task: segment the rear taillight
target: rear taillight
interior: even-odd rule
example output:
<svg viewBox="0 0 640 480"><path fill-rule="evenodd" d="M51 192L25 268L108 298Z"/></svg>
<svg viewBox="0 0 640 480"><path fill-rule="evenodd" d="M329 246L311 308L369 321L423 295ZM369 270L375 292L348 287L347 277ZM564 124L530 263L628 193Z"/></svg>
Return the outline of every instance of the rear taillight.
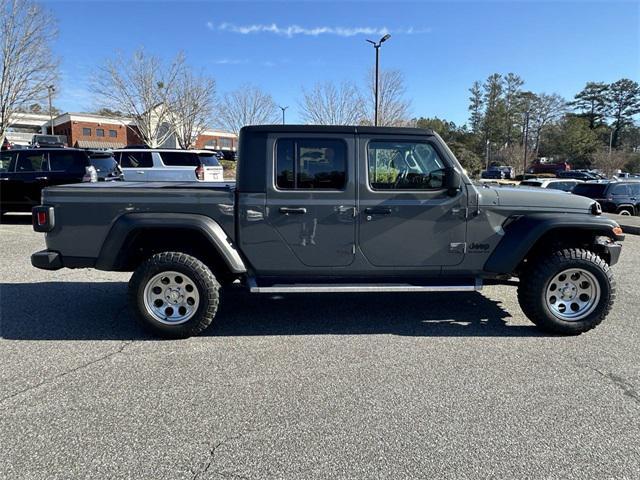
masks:
<svg viewBox="0 0 640 480"><path fill-rule="evenodd" d="M33 208L32 211L32 219L33 229L37 232L48 232L53 230L55 224L54 207L40 205Z"/></svg>
<svg viewBox="0 0 640 480"><path fill-rule="evenodd" d="M199 165L195 170L195 174L197 179L201 181L204 181L205 177L205 171L203 166L201 165Z"/></svg>

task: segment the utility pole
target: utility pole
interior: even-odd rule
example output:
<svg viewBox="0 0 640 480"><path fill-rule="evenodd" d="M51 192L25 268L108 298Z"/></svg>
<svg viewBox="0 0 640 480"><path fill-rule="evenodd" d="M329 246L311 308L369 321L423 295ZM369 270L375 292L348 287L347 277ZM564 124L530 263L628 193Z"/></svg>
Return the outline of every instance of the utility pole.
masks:
<svg viewBox="0 0 640 480"><path fill-rule="evenodd" d="M374 109L374 126L378 126L378 110L379 104L378 100L379 80L379 47L392 36L390 34L386 34L377 42L370 40L365 40L374 46L375 50L375 77L374 100L375 104Z"/></svg>
<svg viewBox="0 0 640 480"><path fill-rule="evenodd" d="M52 107L52 94L55 90L55 88L52 84L47 87L48 93L49 110L50 122L50 127L51 133L53 136L54 132L53 116Z"/></svg>
<svg viewBox="0 0 640 480"><path fill-rule="evenodd" d="M614 130L612 128L610 132L610 137L608 153L608 160L610 160L612 151L612 147L613 135Z"/></svg>
<svg viewBox="0 0 640 480"><path fill-rule="evenodd" d="M525 178L527 161L528 145L528 136L529 116L529 112L528 109L525 113L525 119L523 145L523 179Z"/></svg>
<svg viewBox="0 0 640 480"><path fill-rule="evenodd" d="M285 111L290 107L286 106L279 106L279 107L282 111L282 123L284 126L285 122Z"/></svg>

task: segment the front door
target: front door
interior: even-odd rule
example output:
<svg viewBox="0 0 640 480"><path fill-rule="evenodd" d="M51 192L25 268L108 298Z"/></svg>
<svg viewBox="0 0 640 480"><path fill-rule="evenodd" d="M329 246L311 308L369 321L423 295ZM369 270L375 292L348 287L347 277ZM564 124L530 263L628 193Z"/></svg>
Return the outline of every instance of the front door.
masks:
<svg viewBox="0 0 640 480"><path fill-rule="evenodd" d="M465 185L454 197L449 195L444 182L446 168L451 166L451 161L435 142L430 142L428 138L388 136L359 136L360 176L362 180L359 187L359 246L364 255L372 265L383 267L434 267L460 264L464 257L466 248L466 213L467 201Z"/></svg>
<svg viewBox="0 0 640 480"><path fill-rule="evenodd" d="M274 168L268 175L267 202L267 221L297 260L306 267L337 267L351 265L355 252L355 141L353 136L312 134L302 135L287 134L272 139L270 151L275 155L273 162Z"/></svg>

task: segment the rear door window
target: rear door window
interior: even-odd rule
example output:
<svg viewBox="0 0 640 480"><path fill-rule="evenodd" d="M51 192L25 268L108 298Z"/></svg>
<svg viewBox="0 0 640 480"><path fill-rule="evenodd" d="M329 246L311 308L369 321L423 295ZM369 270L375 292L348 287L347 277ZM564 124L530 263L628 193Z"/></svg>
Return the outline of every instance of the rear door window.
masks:
<svg viewBox="0 0 640 480"><path fill-rule="evenodd" d="M196 167L200 165L200 161L197 154L193 152L181 151L177 151L173 152L161 152L160 154L163 162L165 166L183 166Z"/></svg>
<svg viewBox="0 0 640 480"><path fill-rule="evenodd" d="M614 196L628 196L629 194L629 186L625 184L621 184L623 185L616 185L612 188L611 193Z"/></svg>
<svg viewBox="0 0 640 480"><path fill-rule="evenodd" d="M45 153L23 153L18 155L18 158L16 164L16 173L36 172L47 171L48 169Z"/></svg>
<svg viewBox="0 0 640 480"><path fill-rule="evenodd" d="M125 152L121 152L120 165L123 168L151 168L153 165L152 155L151 152Z"/></svg>
<svg viewBox="0 0 640 480"><path fill-rule="evenodd" d="M276 186L280 189L287 189L340 190L344 189L346 182L346 167L347 148L344 141L327 139L281 139L277 141L276 154Z"/></svg>
<svg viewBox="0 0 640 480"><path fill-rule="evenodd" d="M84 172L85 168L88 164L87 159L83 153L75 151L69 151L62 150L58 151L49 151L49 163L51 171L60 171L67 172L71 171L76 172Z"/></svg>
<svg viewBox="0 0 640 480"><path fill-rule="evenodd" d="M573 192L574 194L591 198L601 198L604 196L604 192L607 187L607 184L579 184L574 188Z"/></svg>

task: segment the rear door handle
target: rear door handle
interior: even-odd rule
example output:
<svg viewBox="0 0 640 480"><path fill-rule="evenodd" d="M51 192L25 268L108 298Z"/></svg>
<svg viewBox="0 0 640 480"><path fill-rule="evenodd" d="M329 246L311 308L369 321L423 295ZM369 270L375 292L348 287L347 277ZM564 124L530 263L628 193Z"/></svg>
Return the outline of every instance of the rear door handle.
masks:
<svg viewBox="0 0 640 480"><path fill-rule="evenodd" d="M280 207L279 212L286 215L293 214L306 214L307 210L306 208L302 207Z"/></svg>
<svg viewBox="0 0 640 480"><path fill-rule="evenodd" d="M388 215L392 213L392 209L387 207L367 207L369 208L365 208L365 214L372 215Z"/></svg>
<svg viewBox="0 0 640 480"><path fill-rule="evenodd" d="M44 176L40 177L35 177L36 180L48 180L48 177Z"/></svg>
<svg viewBox="0 0 640 480"><path fill-rule="evenodd" d="M143 174L146 172L142 171L136 171L137 174Z"/></svg>

